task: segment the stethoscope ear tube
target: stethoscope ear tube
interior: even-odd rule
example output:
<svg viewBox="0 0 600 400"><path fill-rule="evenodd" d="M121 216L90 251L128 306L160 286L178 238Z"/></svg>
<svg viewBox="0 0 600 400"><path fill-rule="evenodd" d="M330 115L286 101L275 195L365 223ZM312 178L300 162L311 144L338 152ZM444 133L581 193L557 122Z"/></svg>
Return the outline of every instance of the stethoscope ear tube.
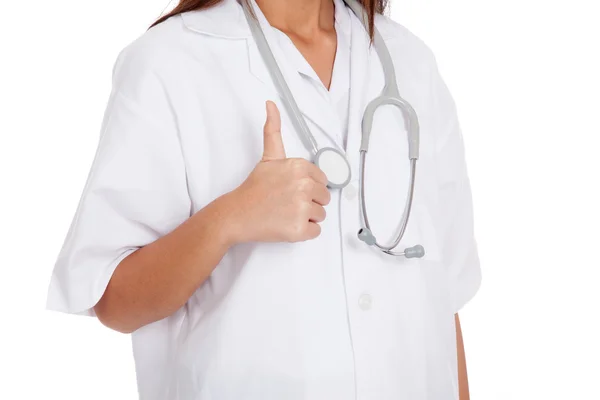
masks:
<svg viewBox="0 0 600 400"><path fill-rule="evenodd" d="M243 10L257 47L275 84L279 89L285 107L286 107L292 123L299 134L306 147L312 152L313 157L318 153L318 145L315 139L307 125L298 107L273 54L259 22L253 14L252 16L251 6L247 0L241 1Z"/></svg>
<svg viewBox="0 0 600 400"><path fill-rule="evenodd" d="M242 7L251 31L256 43L257 48L264 61L272 79L276 86L293 125L307 149L312 153L313 162L321 168L322 168L328 178L328 188L343 188L348 184L351 178L351 168L345 156L340 150L329 147L319 149L317 141L311 132L299 108L289 87L286 82L282 72L279 67L258 20L256 18L251 9L251 6L248 1L242 1ZM320 162L325 158L326 162Z"/></svg>

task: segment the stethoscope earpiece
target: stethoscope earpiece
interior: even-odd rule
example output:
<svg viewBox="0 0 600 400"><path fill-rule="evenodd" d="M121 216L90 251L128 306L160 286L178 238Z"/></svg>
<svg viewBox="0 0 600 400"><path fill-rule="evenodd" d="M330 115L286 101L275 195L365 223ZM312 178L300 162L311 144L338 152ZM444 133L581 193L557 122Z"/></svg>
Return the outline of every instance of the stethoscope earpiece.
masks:
<svg viewBox="0 0 600 400"><path fill-rule="evenodd" d="M365 243L370 246L374 245L376 243L376 239L370 230L366 228L361 228L358 232L357 237L358 235L359 240L363 241Z"/></svg>
<svg viewBox="0 0 600 400"><path fill-rule="evenodd" d="M403 252L399 253L394 252L390 250L384 251L386 253L392 255L399 256L403 256L407 258L420 258L424 257L425 253L424 247L421 245L414 245L416 246L406 248ZM368 228L361 228L357 234L359 240L370 246L376 245L376 238Z"/></svg>
<svg viewBox="0 0 600 400"><path fill-rule="evenodd" d="M404 256L407 258L421 258L425 255L425 251L422 245L415 245L415 246L407 248L404 251Z"/></svg>

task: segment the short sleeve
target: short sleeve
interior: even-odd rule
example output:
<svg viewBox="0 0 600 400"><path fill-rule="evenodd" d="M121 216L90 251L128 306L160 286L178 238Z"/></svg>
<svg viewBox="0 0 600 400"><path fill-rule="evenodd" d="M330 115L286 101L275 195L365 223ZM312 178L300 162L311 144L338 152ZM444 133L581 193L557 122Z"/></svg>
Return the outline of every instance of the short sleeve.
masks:
<svg viewBox="0 0 600 400"><path fill-rule="evenodd" d="M431 82L433 106L435 122L436 148L436 165L440 210L441 253L443 262L449 272L449 285L452 297L454 311L458 312L477 292L481 283L481 272L476 239L474 232L474 221L472 195L465 157L464 143L455 103L439 71L434 56Z"/></svg>
<svg viewBox="0 0 600 400"><path fill-rule="evenodd" d="M53 271L47 298L47 308L55 311L94 316L93 308L102 296L114 271L122 260L133 252L163 236L189 218L191 206L187 189L186 172L176 122L165 86L159 72L153 69L150 60L131 45L120 53L113 70L113 85L102 125L98 147L76 211Z"/></svg>

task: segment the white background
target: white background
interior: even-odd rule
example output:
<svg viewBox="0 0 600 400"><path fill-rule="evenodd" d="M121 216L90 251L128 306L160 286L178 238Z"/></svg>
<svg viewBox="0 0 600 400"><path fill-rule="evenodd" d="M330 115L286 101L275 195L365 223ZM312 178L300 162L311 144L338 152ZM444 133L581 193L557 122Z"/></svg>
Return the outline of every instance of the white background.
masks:
<svg viewBox="0 0 600 400"><path fill-rule="evenodd" d="M600 279L598 253L600 234L600 37L599 10L594 0L451 0L393 0L391 16L421 37L436 53L440 69L456 100L465 139L475 202L476 226L484 279L479 295L462 311L462 319L473 400L600 399ZM51 271L79 199L96 148L102 116L109 93L112 65L120 49L139 36L167 5L165 0L42 1L4 2L0 27L0 204L0 241L2 260L0 271L0 399L62 398L69 399L135 399L137 394L129 337L109 331L92 318L67 316L44 311L46 291Z"/></svg>

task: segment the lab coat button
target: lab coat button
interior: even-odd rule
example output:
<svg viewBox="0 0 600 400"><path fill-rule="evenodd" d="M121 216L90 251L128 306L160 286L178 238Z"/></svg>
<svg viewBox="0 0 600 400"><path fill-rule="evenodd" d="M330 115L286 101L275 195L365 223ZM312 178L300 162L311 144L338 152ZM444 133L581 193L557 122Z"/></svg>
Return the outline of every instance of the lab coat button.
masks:
<svg viewBox="0 0 600 400"><path fill-rule="evenodd" d="M360 295L358 302L359 307L364 311L365 311L369 310L372 306L372 296L369 294L365 294Z"/></svg>
<svg viewBox="0 0 600 400"><path fill-rule="evenodd" d="M344 195L347 200L352 200L356 198L357 192L358 192L356 187L353 183L349 183L344 189Z"/></svg>

